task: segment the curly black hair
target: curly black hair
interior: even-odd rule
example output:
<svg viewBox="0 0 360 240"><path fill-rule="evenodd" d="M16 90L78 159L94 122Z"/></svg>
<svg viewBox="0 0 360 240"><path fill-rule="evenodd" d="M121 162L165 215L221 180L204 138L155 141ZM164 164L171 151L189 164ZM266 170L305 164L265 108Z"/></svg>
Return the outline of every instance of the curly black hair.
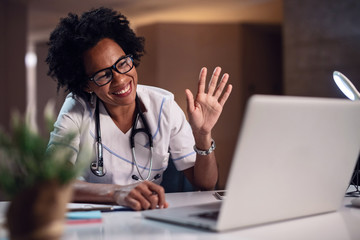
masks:
<svg viewBox="0 0 360 240"><path fill-rule="evenodd" d="M111 9L102 7L100 8L91 10L82 14L81 17L70 12L67 17L61 19L59 24L51 34L48 44L49 48L48 54L46 61L49 66L48 75L57 80L57 90L64 86L66 91L69 91L79 96L87 98L87 94L84 90L88 85L88 77L85 72L85 68L83 62L83 54L88 50L96 45L101 39L108 38L113 40L123 49L125 53L133 56L135 66L139 65L141 56L144 54L144 37L137 37L133 31L129 26L129 22L125 16Z"/></svg>

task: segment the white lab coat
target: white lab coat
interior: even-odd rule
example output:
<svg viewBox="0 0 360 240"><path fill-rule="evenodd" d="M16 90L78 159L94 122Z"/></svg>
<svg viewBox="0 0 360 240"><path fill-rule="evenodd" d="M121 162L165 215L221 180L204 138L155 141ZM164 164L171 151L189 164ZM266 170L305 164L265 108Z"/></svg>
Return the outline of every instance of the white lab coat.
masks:
<svg viewBox="0 0 360 240"><path fill-rule="evenodd" d="M91 149L93 152L91 159L88 163L83 176L83 180L94 183L113 183L122 185L137 182L132 179L132 175L139 176L133 161L130 146L130 140L131 128L128 132L124 133L117 127L100 101L99 105L101 134L103 146L104 166L107 172L105 176L101 177L95 176L90 169L90 162L97 159L95 150L96 142L95 113L95 107L87 101L70 93L65 100L50 136L49 146L57 144L68 132L73 131L76 133L76 137L69 145L73 150L74 153L71 162L76 163L79 152L83 149ZM150 181L157 173L161 175L155 182L160 183L162 178L162 173L167 167L169 159L173 160L177 170L181 171L191 167L195 164L196 155L193 149L194 139L191 128L183 112L174 99L173 94L165 90L159 88L141 85L137 85L137 94L147 110L144 115L148 122L153 138L154 151L153 152L153 163ZM135 135L135 148L136 158L142 175L145 179L148 173L150 162L149 163L150 152L147 146L148 139L142 132ZM137 128L143 127L143 122L139 120Z"/></svg>

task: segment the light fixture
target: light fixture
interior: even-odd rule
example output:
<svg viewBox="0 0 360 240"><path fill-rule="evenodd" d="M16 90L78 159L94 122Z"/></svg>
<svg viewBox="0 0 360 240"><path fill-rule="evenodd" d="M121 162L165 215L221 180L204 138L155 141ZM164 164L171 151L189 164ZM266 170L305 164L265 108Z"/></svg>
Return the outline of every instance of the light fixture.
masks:
<svg viewBox="0 0 360 240"><path fill-rule="evenodd" d="M360 94L353 84L352 83L346 76L339 72L334 70L333 74L333 78L338 87L350 100L355 101L356 99L356 101L360 100ZM355 168L354 173L351 179L351 183L349 184L353 184L355 188L355 191L351 192L347 192L347 195L359 195L360 193L359 187L360 177L360 159L359 157Z"/></svg>
<svg viewBox="0 0 360 240"><path fill-rule="evenodd" d="M32 68L36 66L37 64L37 55L33 52L28 52L27 54L26 52L25 59L25 63L26 67Z"/></svg>
<svg viewBox="0 0 360 240"><path fill-rule="evenodd" d="M333 74L333 78L338 87L349 99L353 101L358 100L360 100L360 94L353 84L352 83L346 76L341 73L337 71L334 71Z"/></svg>

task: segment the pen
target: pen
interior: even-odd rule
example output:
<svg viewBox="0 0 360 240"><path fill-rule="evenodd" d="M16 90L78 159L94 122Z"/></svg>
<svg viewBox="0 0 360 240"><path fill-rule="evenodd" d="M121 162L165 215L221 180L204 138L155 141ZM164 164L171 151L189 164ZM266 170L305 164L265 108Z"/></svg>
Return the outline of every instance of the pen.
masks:
<svg viewBox="0 0 360 240"><path fill-rule="evenodd" d="M96 207L89 205L85 205L81 207L68 209L69 212L78 211L111 211L113 210L113 206Z"/></svg>
<svg viewBox="0 0 360 240"><path fill-rule="evenodd" d="M99 206L87 205L83 205L83 206L75 208L71 208L67 210L70 212L81 211L99 211L104 212L121 211L134 211L130 208L118 206Z"/></svg>

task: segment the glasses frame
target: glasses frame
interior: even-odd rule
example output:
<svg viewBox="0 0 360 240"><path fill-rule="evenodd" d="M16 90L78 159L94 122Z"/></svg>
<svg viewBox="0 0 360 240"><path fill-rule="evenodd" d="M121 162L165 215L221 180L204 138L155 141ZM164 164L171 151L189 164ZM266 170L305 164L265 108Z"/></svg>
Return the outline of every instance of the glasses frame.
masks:
<svg viewBox="0 0 360 240"><path fill-rule="evenodd" d="M89 81L93 81L96 85L100 87L105 85L112 81L113 77L113 70L120 74L125 74L132 70L134 66L133 56L130 54L123 56L118 59L112 66L102 69L96 72L90 77L89 76ZM98 84L95 80L94 78L96 74L105 70L109 70L108 69L110 70L112 75L111 76L110 80L103 84ZM122 60L127 58L130 58L132 64L130 69L124 72L120 72L116 67L116 65Z"/></svg>

